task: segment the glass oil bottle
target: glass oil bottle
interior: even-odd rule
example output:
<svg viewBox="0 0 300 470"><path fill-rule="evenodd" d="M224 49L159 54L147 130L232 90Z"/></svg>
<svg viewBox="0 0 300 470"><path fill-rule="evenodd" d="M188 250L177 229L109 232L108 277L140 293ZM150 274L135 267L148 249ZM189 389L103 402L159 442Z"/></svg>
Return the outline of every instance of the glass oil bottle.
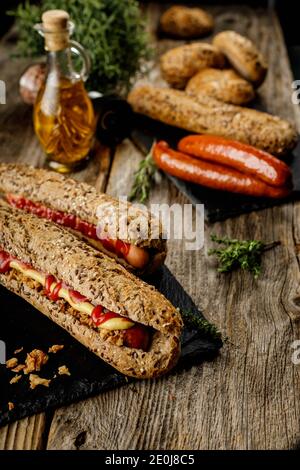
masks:
<svg viewBox="0 0 300 470"><path fill-rule="evenodd" d="M35 131L46 154L49 167L61 173L67 173L73 171L86 160L92 147L95 129L95 117L92 104L84 85L90 69L90 61L88 55L80 44L69 38L74 29L74 25L70 22L68 13L62 10L49 10L43 14L41 24L35 25L35 29L45 38L45 48L47 52L47 71L44 83L39 91L34 107L34 125ZM73 65L72 54L79 56L83 64L82 69L78 74Z"/></svg>

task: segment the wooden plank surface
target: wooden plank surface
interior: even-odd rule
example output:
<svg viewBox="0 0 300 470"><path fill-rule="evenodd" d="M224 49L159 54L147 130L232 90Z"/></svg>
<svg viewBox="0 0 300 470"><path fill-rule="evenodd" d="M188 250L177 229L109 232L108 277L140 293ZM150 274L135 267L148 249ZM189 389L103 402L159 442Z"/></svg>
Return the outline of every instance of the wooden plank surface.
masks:
<svg viewBox="0 0 300 470"><path fill-rule="evenodd" d="M214 322L229 339L218 358L188 371L149 382L139 382L57 410L51 422L47 443L42 439L45 417L41 415L41 425L27 424L31 419L35 424L37 417L0 429L0 448L34 448L45 445L50 449L274 449L292 448L299 444L300 428L300 369L291 362L291 341L300 338L300 286L299 257L300 235L298 224L300 213L300 204L296 203L262 211L206 227L206 248L196 253L184 250L184 241L171 240L167 262L168 266L210 320ZM268 57L270 69L267 80L261 89L261 99L269 110L295 122L300 131L299 109L291 104L291 73L278 20L274 14L265 10L256 11L247 7L213 8L216 19L216 30L234 29L251 37ZM216 273L213 261L207 255L209 234L213 232L235 237L282 241L282 245L265 256L262 277L256 282L246 273L234 273L227 276ZM42 162L42 155L29 128L28 112L18 101L0 109L0 144L4 160L22 157L27 161ZM107 190L112 195L127 194L133 172L142 156L130 141L126 141L117 149L108 179ZM104 157L90 167L76 177L90 181L102 190L105 186L108 172L110 158L104 150ZM151 197L151 202L185 203L188 201L164 178ZM162 8L151 4L148 9L149 27L153 31ZM10 73L12 97L16 94L16 71L4 71L5 61L0 62L0 77ZM150 74L151 81L157 82L161 79L154 65ZM159 52L171 45L171 41L162 41L159 46ZM18 123L15 113L17 109L24 118Z"/></svg>
<svg viewBox="0 0 300 470"><path fill-rule="evenodd" d="M6 105L0 105L0 156L2 161L20 161L38 166L40 166L44 160L43 153L33 133L32 118L32 108L22 103L18 91L18 82L19 78L29 63L28 59L10 59L15 46L14 35L10 33L1 40L0 45L0 79L5 81L6 87ZM44 412L39 415L24 419L0 429L0 449L11 450L34 450L42 447L43 432L46 424L46 416Z"/></svg>
<svg viewBox="0 0 300 470"><path fill-rule="evenodd" d="M46 421L45 413L41 413L14 423L10 426L6 426L0 429L0 450L39 450L45 447L44 436Z"/></svg>

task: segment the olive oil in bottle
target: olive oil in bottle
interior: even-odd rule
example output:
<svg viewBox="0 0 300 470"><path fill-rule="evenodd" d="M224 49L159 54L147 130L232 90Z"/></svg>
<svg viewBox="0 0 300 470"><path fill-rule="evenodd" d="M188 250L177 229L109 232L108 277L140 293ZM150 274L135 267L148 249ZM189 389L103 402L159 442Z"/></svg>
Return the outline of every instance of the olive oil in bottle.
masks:
<svg viewBox="0 0 300 470"><path fill-rule="evenodd" d="M93 143L95 128L95 118L92 104L84 86L84 81L87 77L90 66L89 59L82 46L69 38L74 28L67 13L61 10L52 10L44 13L42 18L43 24L36 25L36 29L45 37L45 48L47 52L47 71L45 81L38 94L34 107L34 128L42 146L46 153L48 165L53 169L63 174L74 170L87 158ZM72 63L72 53L82 56L83 68L80 73L76 72Z"/></svg>

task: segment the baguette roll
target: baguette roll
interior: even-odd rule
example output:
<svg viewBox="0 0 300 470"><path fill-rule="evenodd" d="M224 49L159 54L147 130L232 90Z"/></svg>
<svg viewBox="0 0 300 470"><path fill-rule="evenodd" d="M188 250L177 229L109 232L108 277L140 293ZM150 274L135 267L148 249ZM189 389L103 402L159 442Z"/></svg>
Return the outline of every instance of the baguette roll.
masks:
<svg viewBox="0 0 300 470"><path fill-rule="evenodd" d="M128 101L135 111L170 125L184 129L195 133L217 135L246 143L276 155L282 155L293 149L297 141L297 133L295 127L287 121L267 113L224 103L200 93L192 97L182 91L155 87L151 85L143 85L132 90L128 97Z"/></svg>
<svg viewBox="0 0 300 470"><path fill-rule="evenodd" d="M174 5L166 10L162 15L160 19L160 30L173 37L180 38L195 38L204 36L210 33L213 29L214 25L214 21L212 16L201 8L191 8L179 5Z"/></svg>
<svg viewBox="0 0 300 470"><path fill-rule="evenodd" d="M67 230L46 220L0 205L0 249L26 268L24 274L12 269L6 271L0 270L0 283L10 290L26 300L48 317L66 330L90 350L124 374L139 378L149 378L163 374L174 365L179 355L182 321L179 312L159 292L136 277L112 259L88 246ZM85 312L74 315L75 310L63 298L52 300L45 294L45 287L27 279L28 273L35 272L38 278L44 273L60 281L64 291L69 288L78 295L82 296L93 306L99 306L119 316L135 325L144 325L152 331L151 346L146 350L126 346L113 338L122 339L122 331L108 332L105 327L101 331L91 325L90 316ZM20 321L24 321L24 317L20 317Z"/></svg>
<svg viewBox="0 0 300 470"><path fill-rule="evenodd" d="M213 40L213 45L219 49L226 57L236 71L247 80L253 83L257 87L264 81L268 67L267 62L251 40L233 31L223 31L215 36Z"/></svg>
<svg viewBox="0 0 300 470"><path fill-rule="evenodd" d="M163 263L166 256L166 243L160 222L149 212L124 201L120 201L105 194L98 193L95 188L85 183L81 183L56 173L42 169L37 169L24 165L1 163L0 168L0 190L3 200L25 211L34 213L40 217L45 217L61 225L65 225L77 235L98 249L115 258L128 269L140 273L150 273ZM96 231L97 226L100 232Z"/></svg>
<svg viewBox="0 0 300 470"><path fill-rule="evenodd" d="M189 95L194 96L204 94L226 103L238 105L245 105L254 99L255 93L252 84L240 76L232 69L227 69L221 70L210 68L206 68L199 72L189 80L185 90Z"/></svg>
<svg viewBox="0 0 300 470"><path fill-rule="evenodd" d="M193 43L177 47L170 50L163 54L160 59L160 67L163 78L173 87L181 89L185 87L189 79L199 71L207 67L222 68L225 64L225 56L215 47L209 44L203 43Z"/></svg>

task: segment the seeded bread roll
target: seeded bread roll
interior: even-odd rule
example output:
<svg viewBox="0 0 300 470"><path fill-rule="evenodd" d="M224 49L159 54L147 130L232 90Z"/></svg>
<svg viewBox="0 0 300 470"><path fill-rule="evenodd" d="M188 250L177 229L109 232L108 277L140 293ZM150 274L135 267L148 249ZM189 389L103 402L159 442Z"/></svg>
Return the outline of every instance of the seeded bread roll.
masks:
<svg viewBox="0 0 300 470"><path fill-rule="evenodd" d="M255 93L252 84L241 77L232 69L228 69L220 70L211 68L207 68L199 72L189 80L185 90L189 95L196 96L199 94L204 94L210 96L226 103L240 105L244 105L254 99Z"/></svg>
<svg viewBox="0 0 300 470"><path fill-rule="evenodd" d="M219 49L226 57L231 64L242 77L251 82L257 87L264 81L268 67L265 59L251 40L233 31L225 31L216 35L213 40L213 45Z"/></svg>
<svg viewBox="0 0 300 470"><path fill-rule="evenodd" d="M26 198L36 203L40 203L53 210L77 216L83 220L94 225L101 224L105 232L109 235L110 230L116 226L117 215L124 211L124 215L128 217L127 233L118 233L118 238L127 243L149 250L150 259L148 264L143 272L150 272L163 263L166 256L166 242L163 237L162 228L158 219L149 212L124 201L120 201L105 194L97 192L95 188L85 183L81 183L54 172L35 168L25 165L0 163L0 194L12 194ZM133 268L122 259L117 259L129 269Z"/></svg>
<svg viewBox="0 0 300 470"><path fill-rule="evenodd" d="M209 44L203 43L194 43L177 47L168 51L160 57L160 67L163 78L173 87L181 89L185 87L188 80L200 70L209 67L222 68L225 64L225 57L217 48Z"/></svg>
<svg viewBox="0 0 300 470"><path fill-rule="evenodd" d="M210 33L213 29L214 25L214 21L212 16L201 8L191 8L183 6L175 5L166 10L161 17L160 22L160 30L171 36L179 38L195 38L204 36Z"/></svg>
<svg viewBox="0 0 300 470"><path fill-rule="evenodd" d="M25 214L11 208L0 206L0 247L10 255L44 273L51 274L66 285L77 291L95 305L101 305L105 308L141 324L153 328L155 332L151 346L148 352L123 346L113 345L101 338L99 334L64 311L61 301L53 302L42 293L16 278L12 278L9 272L0 275L0 283L25 299L54 321L67 330L79 341L107 362L125 374L140 378L157 376L167 371L177 360L180 348L179 342L182 326L182 321L179 313L166 298L155 289L134 276L110 258L88 246L68 231L52 223L29 214ZM24 321L21 315L20 321Z"/></svg>
<svg viewBox="0 0 300 470"><path fill-rule="evenodd" d="M289 122L272 115L247 108L226 104L205 95L198 94L197 97L192 97L181 91L164 88L160 88L149 85L144 85L135 88L127 97L135 112L143 114L170 125L185 129L191 132L218 135L250 144L276 155L282 155L295 146L297 141L297 133L294 127Z"/></svg>

